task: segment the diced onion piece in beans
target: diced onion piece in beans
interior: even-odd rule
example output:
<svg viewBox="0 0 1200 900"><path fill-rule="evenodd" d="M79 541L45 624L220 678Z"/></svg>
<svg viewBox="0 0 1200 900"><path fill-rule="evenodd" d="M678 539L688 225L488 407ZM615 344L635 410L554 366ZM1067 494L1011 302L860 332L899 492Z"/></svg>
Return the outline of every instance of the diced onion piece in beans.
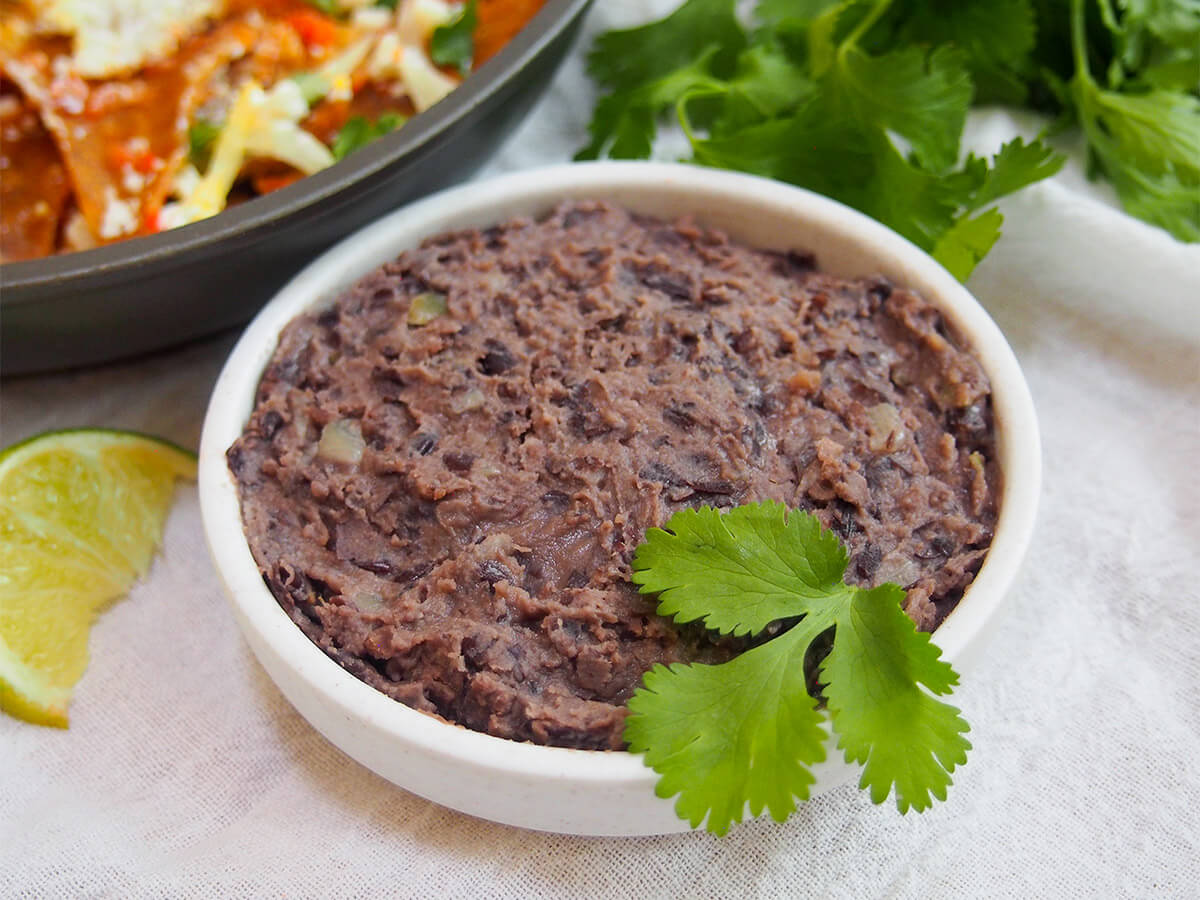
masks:
<svg viewBox="0 0 1200 900"><path fill-rule="evenodd" d="M412 301L408 312L407 323L411 326L422 326L428 324L447 312L446 295L438 292L425 292L415 296Z"/></svg>
<svg viewBox="0 0 1200 900"><path fill-rule="evenodd" d="M464 393L455 397L451 400L449 405L452 411L459 414L477 409L483 406L486 398L480 389L476 388L471 388Z"/></svg>
<svg viewBox="0 0 1200 900"><path fill-rule="evenodd" d="M893 450L904 437L904 426L896 407L888 403L879 403L867 409L869 440L870 449L876 453Z"/></svg>
<svg viewBox="0 0 1200 900"><path fill-rule="evenodd" d="M886 582L894 583L906 588L917 581L920 575L920 570L915 562L901 553L893 552L883 557L878 568L875 573L874 580L879 583Z"/></svg>
<svg viewBox="0 0 1200 900"><path fill-rule="evenodd" d="M378 613L383 612L386 608L386 604L381 594L373 592L355 592L350 598L352 603L358 610L369 613Z"/></svg>
<svg viewBox="0 0 1200 900"><path fill-rule="evenodd" d="M356 420L340 419L329 423L323 428L317 449L317 457L326 460L356 466L361 460L365 446L360 425Z"/></svg>

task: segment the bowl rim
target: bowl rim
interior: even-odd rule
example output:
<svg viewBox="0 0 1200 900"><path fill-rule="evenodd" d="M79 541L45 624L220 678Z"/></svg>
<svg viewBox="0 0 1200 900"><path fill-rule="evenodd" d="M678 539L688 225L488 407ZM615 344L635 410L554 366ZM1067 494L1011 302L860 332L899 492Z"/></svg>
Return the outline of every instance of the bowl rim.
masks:
<svg viewBox="0 0 1200 900"><path fill-rule="evenodd" d="M994 539L982 567L960 603L935 633L935 641L952 664L968 650L999 608L1018 571L1033 530L1041 480L1040 440L1032 398L1013 352L996 324L969 292L930 256L887 227L827 197L757 176L674 163L604 162L565 164L515 172L445 190L395 211L340 242L303 269L262 309L240 338L217 380L203 428L199 458L199 490L204 530L215 565L241 622L288 661L294 674L325 702L353 718L366 719L400 743L499 776L536 777L542 780L643 786L651 792L657 776L636 753L548 747L490 736L412 709L355 678L312 642L281 608L264 583L245 539L235 484L225 462L225 450L242 431L262 373L284 325L301 312L329 302L347 285L415 242L463 221L497 221L494 211L509 202L540 202L544 208L565 197L609 197L622 190L650 197L664 188L691 191L699 220L709 204L737 198L842 234L882 260L898 261L924 283L921 294L945 312L968 341L990 379L1004 481Z"/></svg>
<svg viewBox="0 0 1200 900"><path fill-rule="evenodd" d="M191 224L90 249L29 260L0 263L0 279L6 290L0 293L0 307L41 301L39 294L23 291L56 283L114 281L131 276L136 270L192 257L218 245L235 240L243 245L262 241L276 225L376 175L397 161L420 153L430 142L462 121L515 78L586 9L593 0L548 0L514 37L444 99L411 119L405 126L327 168L287 186Z"/></svg>

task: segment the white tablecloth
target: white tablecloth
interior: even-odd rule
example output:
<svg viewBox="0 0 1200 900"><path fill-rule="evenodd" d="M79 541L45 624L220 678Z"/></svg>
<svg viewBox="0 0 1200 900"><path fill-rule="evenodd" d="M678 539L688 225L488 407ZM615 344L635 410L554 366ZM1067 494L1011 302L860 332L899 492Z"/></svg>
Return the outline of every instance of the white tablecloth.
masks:
<svg viewBox="0 0 1200 900"><path fill-rule="evenodd" d="M312 730L277 692L241 641L204 548L194 485L181 489L154 570L93 630L91 666L78 688L69 731L48 730L0 717L0 896L61 897L719 897L1200 896L1200 296L1200 252L1117 212L1107 191L1085 184L1077 157L1070 170L1006 203L1006 235L969 283L1011 341L1031 383L1043 427L1046 479L1039 524L1025 570L983 663L956 694L973 727L974 750L944 805L904 818L848 786L806 805L785 825L756 820L720 840L701 834L639 839L588 839L532 833L468 818L405 793L352 762ZM5 381L2 388L3 444L47 428L90 424L139 428L195 447L209 390L234 337L228 336L146 360L75 373ZM568 158L580 142L590 104L579 46L542 103L488 170L494 172ZM673 4L602 1L590 16L587 32L643 19ZM1013 132L1037 126L997 113L972 118L970 144L988 151Z"/></svg>

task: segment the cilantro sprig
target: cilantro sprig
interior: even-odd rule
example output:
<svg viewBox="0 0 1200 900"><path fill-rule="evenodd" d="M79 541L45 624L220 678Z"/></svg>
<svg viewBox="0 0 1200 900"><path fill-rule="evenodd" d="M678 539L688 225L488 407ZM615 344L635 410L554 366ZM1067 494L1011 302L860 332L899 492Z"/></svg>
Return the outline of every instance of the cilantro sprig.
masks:
<svg viewBox="0 0 1200 900"><path fill-rule="evenodd" d="M1127 211L1161 227L1183 241L1200 242L1200 3L1161 4L1122 2L1123 16L1119 19L1106 0L1100 0L1101 16L1117 51L1106 72L1107 87L1092 76L1093 41L1088 35L1084 0L1071 0L1071 43L1076 72L1063 96L1069 98L1087 139L1093 174L1103 174L1111 181Z"/></svg>
<svg viewBox="0 0 1200 900"><path fill-rule="evenodd" d="M464 77L470 70L473 63L474 52L474 34L477 24L476 0L467 0L459 14L452 20L435 28L431 36L430 55L433 62L439 65L455 66Z"/></svg>
<svg viewBox="0 0 1200 900"><path fill-rule="evenodd" d="M974 92L973 70L999 68L1006 55L989 40L979 42L974 58L955 40L962 32L991 26L988 16L952 14L935 40L911 38L881 43L876 36L895 13L893 0L800 3L760 0L756 11L758 27L748 33L735 14L735 0L689 0L667 19L639 28L602 34L589 58L589 73L608 93L598 101L581 158L650 156L660 115L672 109L690 142L693 162L767 176L829 195L882 221L929 252L963 280L999 237L1002 217L993 207L998 198L1057 171L1066 159L1039 142L1007 144L991 163L972 157L957 167L963 129ZM1024 32L1011 38L1025 46L1032 38ZM981 192L983 182L1004 189Z"/></svg>
<svg viewBox="0 0 1200 900"><path fill-rule="evenodd" d="M394 113L385 113L372 123L362 116L351 117L335 135L332 145L332 152L336 160L340 160L377 139L384 136L401 127L406 123L407 117Z"/></svg>
<svg viewBox="0 0 1200 900"><path fill-rule="evenodd" d="M1066 159L1040 140L1008 143L989 161L960 155L964 124L971 104L1008 103L1056 112L1064 123L1079 122L1088 141L1093 172L1111 179L1128 211L1163 227L1182 240L1200 240L1200 2L1154 3L1141 0L1031 0L758 0L750 20L739 19L737 0L689 0L660 22L599 35L588 59L589 72L601 90L579 159L649 157L663 117L675 119L689 139L691 162L768 176L831 196L880 220L932 254L963 281L999 238L1002 220L995 201L1057 172Z"/></svg>
<svg viewBox="0 0 1200 900"><path fill-rule="evenodd" d="M651 529L633 557L633 580L644 594L658 594L658 611L680 623L697 622L724 635L758 636L773 623L790 623L792 627L723 664L655 665L630 701L624 739L661 776L655 792L666 799L677 794L676 811L692 825L722 835L748 811L783 821L808 794L814 781L810 766L825 759L826 724L831 727L847 760L864 765L860 784L878 805L894 792L899 811L922 810L945 798L953 770L966 762L968 725L957 709L935 698L948 693L959 679L926 634L917 631L901 607L905 591L892 583L866 590L845 584L846 549L814 516L770 501L721 512L706 507L676 513L663 529ZM806 689L805 657L832 628L832 645L818 669L825 708Z"/></svg>

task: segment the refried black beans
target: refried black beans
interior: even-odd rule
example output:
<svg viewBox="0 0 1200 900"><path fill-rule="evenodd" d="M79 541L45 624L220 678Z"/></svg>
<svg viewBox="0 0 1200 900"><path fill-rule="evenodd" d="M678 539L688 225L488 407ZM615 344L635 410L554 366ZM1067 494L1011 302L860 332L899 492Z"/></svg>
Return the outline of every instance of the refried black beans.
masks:
<svg viewBox="0 0 1200 900"><path fill-rule="evenodd" d="M405 704L500 737L568 747L621 748L626 701L655 662L724 660L744 646L662 620L629 583L631 556L647 530L687 506L727 507L770 498L813 513L850 548L849 580L866 586L892 580L907 587L906 611L921 629L932 630L952 609L982 563L996 520L999 482L988 380L936 309L914 294L878 279L848 281L821 274L808 254L753 251L687 219L667 224L597 201L562 205L542 221L521 220L439 236L361 279L330 308L291 322L263 376L251 420L227 457L238 484L250 548L274 596L309 638L355 676Z"/></svg>

